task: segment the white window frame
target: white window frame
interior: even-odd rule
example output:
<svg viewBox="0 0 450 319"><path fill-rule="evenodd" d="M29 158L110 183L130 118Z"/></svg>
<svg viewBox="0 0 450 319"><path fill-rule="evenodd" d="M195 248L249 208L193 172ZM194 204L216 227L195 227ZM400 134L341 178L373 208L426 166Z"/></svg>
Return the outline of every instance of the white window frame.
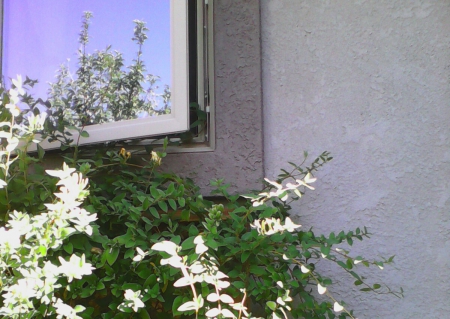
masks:
<svg viewBox="0 0 450 319"><path fill-rule="evenodd" d="M92 125L85 127L90 137L84 137L79 139L79 145L93 144L106 142L140 138L148 136L163 135L177 133L189 130L189 99L188 94L189 90L188 59L188 1L170 0L171 50L171 73L172 79L171 88L172 92L171 101L171 113L154 117L150 117L141 119L125 120L117 122ZM61 147L58 142L49 143L45 140L39 144L45 149L53 149ZM78 140L78 131L70 131L74 142ZM0 9L1 19L3 16L3 0ZM1 21L1 29L3 25L3 21ZM0 46L4 43L2 39Z"/></svg>

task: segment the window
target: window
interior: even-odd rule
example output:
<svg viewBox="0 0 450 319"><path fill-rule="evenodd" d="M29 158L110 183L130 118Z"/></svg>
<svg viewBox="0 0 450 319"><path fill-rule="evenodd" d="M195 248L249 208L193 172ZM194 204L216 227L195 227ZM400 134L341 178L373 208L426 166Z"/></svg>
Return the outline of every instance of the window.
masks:
<svg viewBox="0 0 450 319"><path fill-rule="evenodd" d="M72 62L64 62L67 58L80 59L80 53L95 55L94 49L102 49L111 43L110 57L114 57L114 49L121 51L125 59L125 66L131 63L135 46L130 40L133 35L133 19L147 20L148 38L142 48L142 57L148 73L160 76L160 81L153 87L145 90L152 93L144 97L161 103L165 90L161 89L167 85L170 99L163 107L154 101L152 113L140 108L131 117L119 118L112 116L112 112L108 105L97 107L98 113L82 112L70 115L79 121L82 116L86 117L90 125L85 127L90 136L80 140L83 145L114 140L125 140L172 133L186 131L196 119L189 119L189 104L196 103L197 107L209 113L210 66L212 62L208 58L211 49L210 38L205 27L212 14L208 10L207 2L192 0L187 1L173 0L137 0L124 10L122 2L106 0L91 1L87 0L68 1L36 0L3 0L2 73L4 78L14 77L18 74L37 77L42 82L55 82L54 73L60 64L64 63L70 74ZM72 54L78 50L76 42L80 28L80 18L84 11L92 11L94 16L88 31L95 33L85 47L81 45L78 57ZM197 131L200 141L209 137L205 129L210 126L201 124ZM38 97L45 95L49 87L42 83L35 88ZM105 120L96 114L108 114ZM59 147L47 143L47 148ZM99 118L100 125L93 118Z"/></svg>

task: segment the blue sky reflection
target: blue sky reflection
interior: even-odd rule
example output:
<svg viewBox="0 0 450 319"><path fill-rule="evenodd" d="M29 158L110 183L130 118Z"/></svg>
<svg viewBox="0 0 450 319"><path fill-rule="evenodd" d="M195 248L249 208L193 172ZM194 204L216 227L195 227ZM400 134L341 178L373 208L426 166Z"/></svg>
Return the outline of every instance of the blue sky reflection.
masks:
<svg viewBox="0 0 450 319"><path fill-rule="evenodd" d="M34 91L37 97L45 98L48 87L47 82L54 82L55 72L61 64L70 59L69 67L71 72L75 72L76 53L79 47L78 39L81 27L82 16L84 11L92 11L94 16L90 26L90 41L88 45L88 54L98 50L105 49L108 45L112 45L112 50L119 50L125 58L125 66L129 65L136 55L137 45L132 41L134 24L132 20L137 19L147 22L148 38L143 47L143 57L148 73L160 76L159 88L171 84L170 51L170 0L134 0L130 1L108 0L4 0L3 62L3 71L4 79L15 78L17 74L39 80L39 84Z"/></svg>

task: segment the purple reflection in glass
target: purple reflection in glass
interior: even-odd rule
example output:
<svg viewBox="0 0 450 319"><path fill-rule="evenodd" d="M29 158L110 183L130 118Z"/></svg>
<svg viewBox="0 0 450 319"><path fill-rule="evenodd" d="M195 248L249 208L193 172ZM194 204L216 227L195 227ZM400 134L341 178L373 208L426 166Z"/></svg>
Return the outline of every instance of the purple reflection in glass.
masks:
<svg viewBox="0 0 450 319"><path fill-rule="evenodd" d="M132 41L134 24L133 20L138 19L146 22L148 38L143 47L143 58L148 73L159 76L161 80L158 86L171 85L170 23L170 0L134 0L130 1L106 0L4 0L3 53L2 67L4 79L15 78L17 73L40 81L33 91L36 97L41 97L45 99L48 88L47 82L54 82L56 69L70 58L69 67L70 71L75 72L76 53L80 46L78 42L83 12L92 11L94 16L89 29L90 39L87 53L105 49L108 45L112 45L111 49L120 51L125 59L125 66L130 65L138 49L137 45Z"/></svg>

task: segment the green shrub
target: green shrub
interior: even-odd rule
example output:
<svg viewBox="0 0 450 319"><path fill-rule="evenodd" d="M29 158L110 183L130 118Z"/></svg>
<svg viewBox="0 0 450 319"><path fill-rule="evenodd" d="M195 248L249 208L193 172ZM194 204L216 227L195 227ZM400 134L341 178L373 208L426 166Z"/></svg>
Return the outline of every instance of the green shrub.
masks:
<svg viewBox="0 0 450 319"><path fill-rule="evenodd" d="M0 112L2 131L0 131L2 142L0 149L0 187L8 206L1 209L10 213L4 216L7 221L4 227L0 227L0 292L2 292L0 310L0 318L31 318L36 317L81 318L76 314L86 309L79 305L73 307L65 303L55 291L61 290L61 282L70 282L92 273L92 264L85 262L85 255L69 254L66 259L61 257L57 259L49 257L54 250L58 250L64 241L76 233L92 234L91 222L95 220L96 216L79 207L87 194L87 180L66 165L63 166L63 170L48 170L47 174L54 177L59 192L52 193L52 201L46 204L40 212L32 215L11 209L12 204L16 203L14 189L9 188L10 182L17 177L10 174L10 169L17 163L22 163L17 159L27 154L20 151L19 142L27 144L33 139L34 132L42 124L39 117L28 119L32 126L26 127L16 124L15 117L19 115L17 107L19 97L23 92L20 79L13 81L15 88L11 89L8 94L1 92L3 102Z"/></svg>
<svg viewBox="0 0 450 319"><path fill-rule="evenodd" d="M148 155L143 167L132 161L135 157L123 149L119 151L98 149L96 153L84 156L82 150L75 156L65 156L67 161L90 179L90 192L82 205L87 211L98 216L93 235L75 234L49 257L56 259L69 254L82 255L96 268L91 274L69 284L67 289L56 290L61 299L69 305L81 304L87 309L78 315L84 318L131 318L136 310L138 317L163 318L170 316L190 317L197 313L199 318L210 315L217 304L214 293L232 298L234 306L221 305L221 311L230 310L237 316L254 311L259 304L267 315L276 318L288 312L297 318L328 318L352 316L344 307L345 303L331 295L332 279L324 277L317 271L315 264L322 259L337 263L364 290L371 290L377 293L396 293L375 283L370 285L355 271L357 264L382 267L393 260L369 261L359 256L351 257L347 251L335 247L344 243L351 245L355 239L360 240L369 236L365 228L326 236L314 234L313 230L301 230L289 219L290 201L298 199L314 180L310 174L331 158L325 152L308 167L293 166L292 172L284 171L277 181L266 181L264 190L260 194L242 196L229 194L223 181L214 181L214 195L220 195L220 201L205 199L191 180L181 178L173 174L158 171L158 167L165 154L153 152ZM193 273L193 268L214 269L227 276L230 285L220 290L220 294L207 278L215 275L211 272L201 275L197 269L194 289L185 289L174 283L187 276L183 269ZM167 251L160 253L151 247L162 242L172 242L186 268L162 266L161 260L167 260ZM35 195L22 194L22 198L29 198L32 202L10 200L9 205L21 208L43 205L45 201ZM37 188L44 187L37 177L21 181L31 193ZM194 297L204 300L203 306L192 309L187 307ZM11 170L20 172L20 162L14 162ZM14 198L17 190L8 188L8 198ZM33 158L34 166L41 165L41 159ZM316 288L326 298L316 298ZM198 251L199 239L206 249ZM46 184L50 190L53 183L49 179ZM62 277L59 281L64 286L68 283ZM295 298L299 301L292 305L291 298Z"/></svg>
<svg viewBox="0 0 450 319"><path fill-rule="evenodd" d="M32 113L22 114L17 107L18 102L31 103L35 100L26 94L19 79L13 81L13 87L7 95L3 90L0 117L2 129L0 212L4 222L0 231L13 234L20 221L28 220L33 232L21 230L11 243L0 238L1 265L3 271L0 284L2 306L0 315L12 317L11 289L28 277L32 270L45 284L44 292L36 288L34 295L24 295L17 318L45 317L72 318L204 318L225 317L248 318L260 310L266 318L283 318L289 313L295 318L354 318L352 311L345 308L345 303L332 294L333 280L321 274L315 266L322 260L337 264L362 291L401 296L403 292L392 291L389 287L367 282L356 270L361 266L381 268L393 261L393 257L372 262L360 256L353 256L343 248L370 236L366 228L320 235L301 228L290 219L291 202L299 199L315 180L313 173L332 158L325 152L306 167L307 153L301 165L290 163L290 170L283 170L275 181L265 180L263 190L254 194L230 194L224 180L212 180L213 197L205 199L193 181L159 169L167 143L166 139L161 152L150 151L141 161L124 148L120 150L103 145L93 148L79 148L65 131L66 124L81 124L80 132L85 132L84 121L72 123L70 119L44 121L42 116ZM36 137L36 132L61 140L64 152L58 153L70 167L64 166L63 173L45 174L45 162L48 157L41 147L36 154L29 154L28 147ZM98 93L94 87L88 87L79 73L79 81L72 82L61 95L61 101L69 101L66 96L75 97L78 91ZM61 202L69 216L61 224L56 224L50 212ZM98 55L89 57L81 55L81 63L93 63L102 71L109 60ZM69 176L77 176L77 182L62 187L79 190L70 202L60 186ZM80 271L73 274L62 272L67 262L79 262ZM74 169L90 179L89 194L79 185L86 185L80 175L71 175ZM49 101L51 107L65 109L54 96ZM59 268L52 277L47 277L46 266ZM83 212L83 218L72 217L71 211ZM23 85L32 85L33 81L27 79ZM102 113L102 107L92 111ZM47 240L41 245L41 237Z"/></svg>

